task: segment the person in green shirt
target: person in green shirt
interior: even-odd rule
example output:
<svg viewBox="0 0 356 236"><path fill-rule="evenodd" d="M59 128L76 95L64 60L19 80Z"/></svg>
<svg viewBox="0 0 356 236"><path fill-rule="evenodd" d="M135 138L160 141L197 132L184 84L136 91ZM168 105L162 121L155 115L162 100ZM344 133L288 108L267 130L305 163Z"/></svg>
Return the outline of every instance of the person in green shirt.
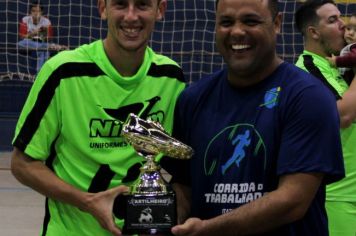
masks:
<svg viewBox="0 0 356 236"><path fill-rule="evenodd" d="M296 65L301 68L312 73L315 77L319 79L334 93L339 111L343 152L346 177L338 182L328 185L326 195L326 206L329 222L329 230L331 236L341 236L356 235L356 145L356 81L354 78L349 87L339 73L338 69L332 66L326 58L334 55L338 55L340 51L345 45L343 37L345 25L341 18L340 13L334 1L328 0L321 1L309 0L300 6L295 15L295 19L297 27L304 37L304 50L297 60Z"/></svg>
<svg viewBox="0 0 356 236"><path fill-rule="evenodd" d="M133 113L144 119L149 119L160 122L168 133L172 132L173 114L177 97L185 87L183 72L177 63L165 56L156 54L148 45L155 22L163 17L167 4L167 0L98 0L98 7L101 18L107 21L108 31L105 39L96 41L73 50L61 52L46 62L37 76L17 124L13 141L14 148L11 166L12 173L19 181L46 196L46 210L41 235L56 236L121 235L123 220L113 216L114 199L119 195L128 191L128 187L137 177L143 160L123 138L120 134L123 125L129 114Z"/></svg>

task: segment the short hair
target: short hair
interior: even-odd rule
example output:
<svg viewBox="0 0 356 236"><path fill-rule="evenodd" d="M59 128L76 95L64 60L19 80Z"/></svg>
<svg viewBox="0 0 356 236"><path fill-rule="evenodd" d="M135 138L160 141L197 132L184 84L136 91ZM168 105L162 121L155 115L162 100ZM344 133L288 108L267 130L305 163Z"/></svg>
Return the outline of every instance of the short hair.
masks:
<svg viewBox="0 0 356 236"><path fill-rule="evenodd" d="M295 14L295 24L298 31L302 33L302 35L305 35L307 27L307 26L316 24L319 20L319 18L316 12L322 6L326 4L332 4L336 6L336 3L332 0L308 0L301 5L300 5Z"/></svg>
<svg viewBox="0 0 356 236"><path fill-rule="evenodd" d="M268 0L268 3L269 9L273 18L277 15L279 11L278 8L278 0ZM219 1L220 0L216 0L216 10L219 2Z"/></svg>
<svg viewBox="0 0 356 236"><path fill-rule="evenodd" d="M40 11L43 11L43 7L40 2L40 1L35 0L33 1L32 1L30 5L30 10L29 8L30 12L32 8L35 7L40 6L38 7L42 10Z"/></svg>
<svg viewBox="0 0 356 236"><path fill-rule="evenodd" d="M161 1L162 0L157 0L158 5ZM108 0L105 0L105 4L107 1Z"/></svg>

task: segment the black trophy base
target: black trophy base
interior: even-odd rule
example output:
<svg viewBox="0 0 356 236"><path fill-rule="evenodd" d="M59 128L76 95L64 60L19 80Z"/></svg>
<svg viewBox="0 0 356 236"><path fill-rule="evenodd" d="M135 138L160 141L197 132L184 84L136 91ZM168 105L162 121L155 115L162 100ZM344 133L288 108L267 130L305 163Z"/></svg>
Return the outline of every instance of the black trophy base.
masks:
<svg viewBox="0 0 356 236"><path fill-rule="evenodd" d="M125 221L122 232L125 234L150 234L171 235L171 228L177 224L176 199L175 194L176 193L172 192L167 194L151 195L130 195L126 196L126 213L124 217Z"/></svg>

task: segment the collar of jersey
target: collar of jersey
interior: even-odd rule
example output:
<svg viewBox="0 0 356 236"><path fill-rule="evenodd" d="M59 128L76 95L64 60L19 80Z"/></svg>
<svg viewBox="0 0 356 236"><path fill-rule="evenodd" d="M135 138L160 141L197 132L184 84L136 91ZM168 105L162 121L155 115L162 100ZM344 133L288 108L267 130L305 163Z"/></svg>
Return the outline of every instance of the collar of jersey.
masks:
<svg viewBox="0 0 356 236"><path fill-rule="evenodd" d="M319 68L330 84L337 90L340 95L342 95L348 87L348 86L344 80L340 75L338 68L332 67L327 59L319 55L306 50L305 51L304 49L303 54L310 55L313 57L313 61L315 65ZM329 74L324 74L323 71L325 71ZM332 78L334 79L330 79L330 77Z"/></svg>
<svg viewBox="0 0 356 236"><path fill-rule="evenodd" d="M311 52L307 50L305 50L304 49L303 54L310 55L313 57L314 65L315 63L318 67L329 68L330 68L330 65L327 59L317 54Z"/></svg>
<svg viewBox="0 0 356 236"><path fill-rule="evenodd" d="M151 59L151 49L147 46L145 53L144 60L141 66L135 75L131 76L123 76L114 68L106 54L104 48L103 42L104 41L100 40L96 42L96 47L99 47L98 50L94 50L97 52L94 56L95 58L94 60L103 71L113 80L117 83L120 84L132 84L137 83L146 77Z"/></svg>

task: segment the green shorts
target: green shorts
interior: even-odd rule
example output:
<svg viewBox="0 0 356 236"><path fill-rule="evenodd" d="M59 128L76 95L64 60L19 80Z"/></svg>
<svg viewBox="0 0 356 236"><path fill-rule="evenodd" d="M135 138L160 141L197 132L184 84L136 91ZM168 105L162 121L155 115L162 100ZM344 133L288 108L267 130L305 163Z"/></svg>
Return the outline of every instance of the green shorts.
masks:
<svg viewBox="0 0 356 236"><path fill-rule="evenodd" d="M356 236L356 202L346 202L330 201L326 201L326 208L328 217L329 225L329 236Z"/></svg>

